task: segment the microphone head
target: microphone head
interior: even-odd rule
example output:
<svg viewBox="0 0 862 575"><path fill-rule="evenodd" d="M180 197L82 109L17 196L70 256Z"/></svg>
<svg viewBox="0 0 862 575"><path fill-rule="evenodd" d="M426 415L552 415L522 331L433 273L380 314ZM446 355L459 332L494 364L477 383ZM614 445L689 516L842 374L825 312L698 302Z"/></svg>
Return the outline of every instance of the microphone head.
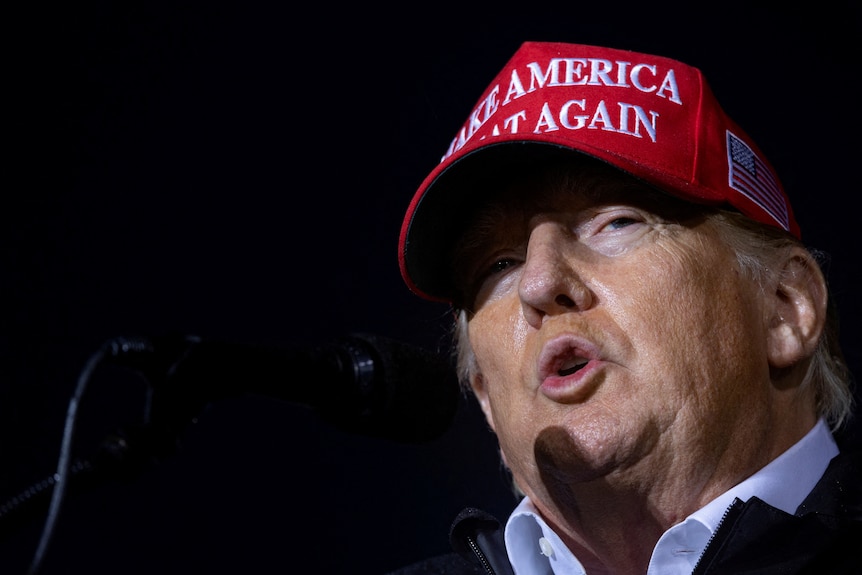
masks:
<svg viewBox="0 0 862 575"><path fill-rule="evenodd" d="M139 340L124 338L111 341L109 347L110 362L134 369L144 375L154 388L151 418L173 429L182 427L197 415L206 402L243 393L251 393L302 404L312 408L323 420L344 431L408 443L421 443L438 437L451 427L457 409L460 388L452 358L423 348L371 334L350 334L326 345L308 350L207 340L189 336Z"/></svg>
<svg viewBox="0 0 862 575"><path fill-rule="evenodd" d="M450 428L456 412L461 391L452 358L431 350L371 334L356 333L341 340L341 349L349 348L354 357L351 361L359 379L367 376L368 380L355 382L368 393L364 408L358 409L355 401L348 406L334 406L329 409L321 409L320 416L342 430L407 443L422 443L439 437Z"/></svg>

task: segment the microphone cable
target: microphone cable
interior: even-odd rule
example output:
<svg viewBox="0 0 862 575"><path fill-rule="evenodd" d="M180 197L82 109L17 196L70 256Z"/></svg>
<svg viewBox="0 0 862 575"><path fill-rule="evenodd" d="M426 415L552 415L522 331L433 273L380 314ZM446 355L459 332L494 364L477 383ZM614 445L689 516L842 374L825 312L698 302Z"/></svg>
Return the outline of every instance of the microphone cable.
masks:
<svg viewBox="0 0 862 575"><path fill-rule="evenodd" d="M122 338L116 338L107 341L95 352L90 356L79 376L72 396L68 404L56 472L52 477L53 488L44 526L28 570L26 575L38 575L55 530L65 496L71 469L72 442L77 421L78 407L88 386L93 374L100 364L108 358L140 347L145 344L137 340Z"/></svg>

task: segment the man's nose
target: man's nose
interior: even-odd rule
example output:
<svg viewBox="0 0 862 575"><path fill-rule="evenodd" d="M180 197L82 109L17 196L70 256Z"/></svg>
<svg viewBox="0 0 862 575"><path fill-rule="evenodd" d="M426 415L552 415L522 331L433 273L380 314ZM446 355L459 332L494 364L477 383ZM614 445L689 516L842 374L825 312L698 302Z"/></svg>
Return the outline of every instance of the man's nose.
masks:
<svg viewBox="0 0 862 575"><path fill-rule="evenodd" d="M592 306L593 296L576 269L575 257L576 241L565 227L556 222L546 222L538 225L531 231L525 263L518 287L523 315L531 326L538 329L546 318L557 314L584 310Z"/></svg>

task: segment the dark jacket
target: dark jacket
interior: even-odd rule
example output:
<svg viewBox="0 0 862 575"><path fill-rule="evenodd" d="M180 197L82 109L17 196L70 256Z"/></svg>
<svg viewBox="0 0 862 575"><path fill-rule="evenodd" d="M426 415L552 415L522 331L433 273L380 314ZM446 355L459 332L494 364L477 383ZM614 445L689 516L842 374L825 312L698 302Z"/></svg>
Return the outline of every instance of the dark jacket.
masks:
<svg viewBox="0 0 862 575"><path fill-rule="evenodd" d="M692 575L862 575L862 460L858 449L853 452L843 452L832 461L824 475L794 515L787 514L754 497L745 503L737 499L723 518ZM514 575L504 545L502 524L493 517L477 509L466 509L454 520L450 533L450 539L454 552L422 561L395 571L389 575Z"/></svg>

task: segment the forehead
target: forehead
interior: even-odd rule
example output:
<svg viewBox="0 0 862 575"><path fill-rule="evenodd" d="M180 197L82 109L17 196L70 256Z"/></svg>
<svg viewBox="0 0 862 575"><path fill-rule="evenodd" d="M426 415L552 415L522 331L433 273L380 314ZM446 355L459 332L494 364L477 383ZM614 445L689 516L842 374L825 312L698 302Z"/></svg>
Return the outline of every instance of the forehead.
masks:
<svg viewBox="0 0 862 575"><path fill-rule="evenodd" d="M559 214L574 221L580 218L589 218L594 210L606 205L629 206L645 210L666 221L683 221L704 213L705 207L680 200L608 165L592 159L575 156L556 162L515 166L509 165L504 171L488 173L484 178L475 180L469 193L483 200L477 201L466 220L452 254L452 278L456 293L455 300L456 306L461 306L472 298L471 280L476 267L493 251L522 244L529 235L530 221L534 215Z"/></svg>
<svg viewBox="0 0 862 575"><path fill-rule="evenodd" d="M484 179L475 181L469 192L482 200L476 202L462 230L458 245L471 244L482 235L505 233L513 223L513 219L528 218L535 213L572 212L588 209L598 205L615 204L637 206L669 217L696 209L693 205L662 192L635 178L601 162L584 157L575 156L561 161L510 167L499 172L489 173Z"/></svg>

